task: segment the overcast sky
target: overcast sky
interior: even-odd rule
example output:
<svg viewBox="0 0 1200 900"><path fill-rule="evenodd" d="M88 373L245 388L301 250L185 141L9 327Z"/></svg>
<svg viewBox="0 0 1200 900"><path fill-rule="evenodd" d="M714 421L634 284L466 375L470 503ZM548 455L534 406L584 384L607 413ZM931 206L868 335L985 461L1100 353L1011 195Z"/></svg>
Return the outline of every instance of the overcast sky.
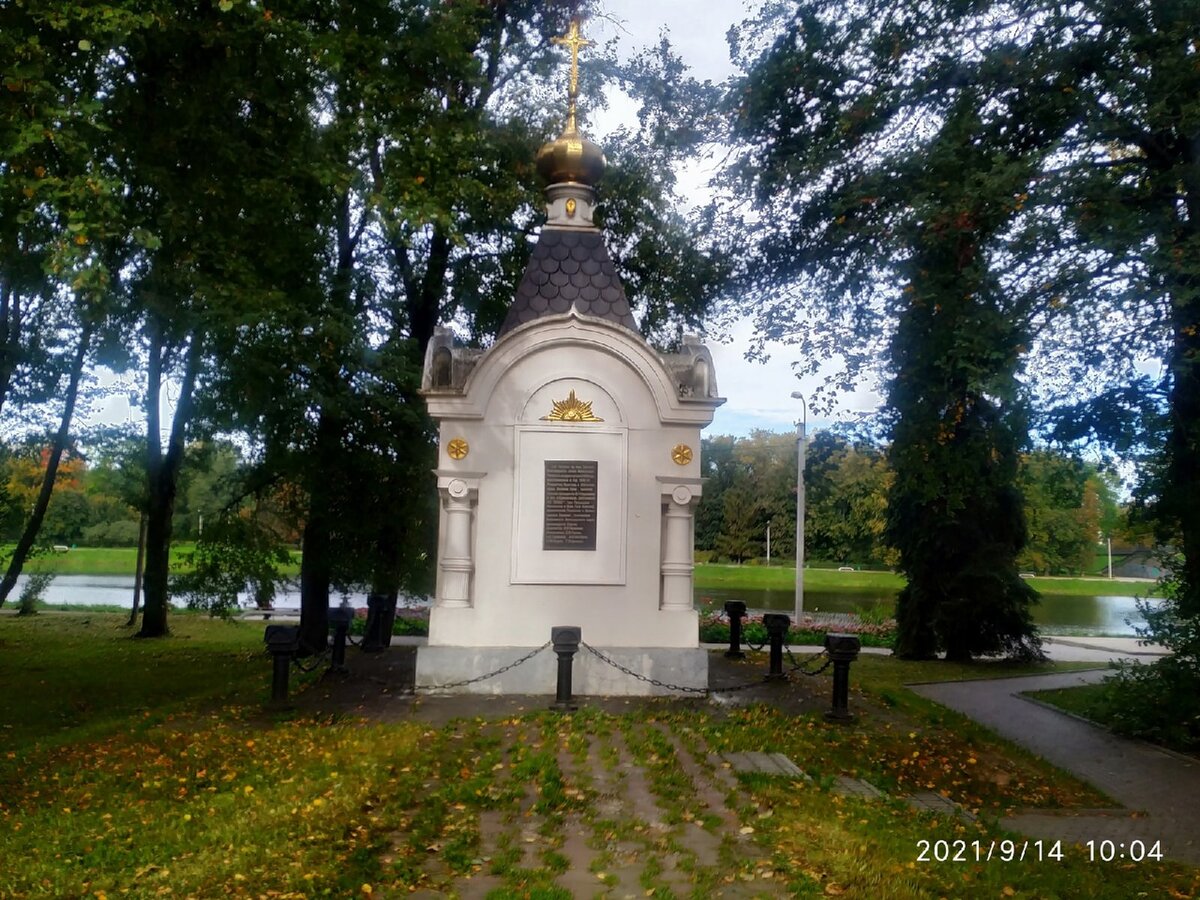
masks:
<svg viewBox="0 0 1200 900"><path fill-rule="evenodd" d="M585 37L602 42L617 36L623 55L656 42L664 27L676 52L686 61L695 77L719 82L734 73L725 38L729 28L747 17L747 3L737 0L608 0L604 3L614 21L597 18L584 25ZM714 356L718 386L727 403L719 409L707 433L744 435L757 428L779 431L790 429L799 416L800 404L790 396L794 390L810 396L817 384L813 378L798 382L791 369L797 358L795 349L782 343L767 344L768 361L747 361L745 355L753 336L751 324L744 319L730 333L722 334L711 328L706 341ZM588 120L598 142L603 146L603 133L636 112L632 105L610 95L610 109ZM841 416L877 408L881 398L869 390L840 397ZM703 160L680 175L684 191L702 191L713 165ZM827 419L809 419L809 431L828 423Z"/></svg>

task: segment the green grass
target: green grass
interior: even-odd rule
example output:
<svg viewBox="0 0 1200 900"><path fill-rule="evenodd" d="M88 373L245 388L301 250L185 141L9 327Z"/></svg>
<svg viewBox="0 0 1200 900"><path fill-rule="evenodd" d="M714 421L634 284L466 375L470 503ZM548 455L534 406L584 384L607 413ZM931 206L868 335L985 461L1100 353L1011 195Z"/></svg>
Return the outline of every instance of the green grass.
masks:
<svg viewBox="0 0 1200 900"><path fill-rule="evenodd" d="M29 561L26 566L27 571L51 570L60 575L80 575L133 576L135 572L137 551L135 547L111 548L75 547L65 553L48 552ZM171 563L172 571L187 571L184 556L193 552L195 545L189 541L172 544ZM299 571L299 552L292 552L293 564L284 570L285 575L296 575Z"/></svg>
<svg viewBox="0 0 1200 900"><path fill-rule="evenodd" d="M130 722L202 703L256 701L268 690L269 681L263 658L261 625L210 620L207 616L174 611L171 617L171 637L163 642L134 639L134 630L125 626L126 614L96 613L51 613L25 618L5 615L0 622L0 710L4 748L20 750L34 743L73 740L126 727Z"/></svg>
<svg viewBox="0 0 1200 900"><path fill-rule="evenodd" d="M723 710L680 700L635 704L622 716L584 707L575 715L504 713L434 725L406 717L398 703L386 722L357 719L354 709L308 717L264 712L269 667L258 627L176 614L171 638L132 640L117 616L64 614L0 619L0 723L0 859L0 897L308 896L404 896L414 890L462 890L467 876L490 874L503 884L495 896L567 897L555 880L567 864L566 827L584 827L605 879L621 891L668 896L663 861L674 854L697 896L715 896L731 880L778 896L865 896L891 898L982 896L1068 897L1193 896L1200 887L1196 869L1150 862L1131 868L1087 863L1083 852L1068 847L1064 863L916 863L919 841L939 838L990 841L1008 836L990 818L1014 807L1084 808L1104 801L1085 785L903 690L903 681L1027 672L1010 664L955 666L864 657L853 667L855 725L830 726L810 701L788 712L761 704ZM811 784L744 776L726 799L734 826L725 831L678 760L678 745L712 776L711 754L737 750L783 751L814 776ZM980 822L967 824L914 812L898 801L861 802L830 794L824 787L839 773L862 777L893 794L935 789L981 813ZM617 782L619 795L630 763L639 766L665 822L652 829L625 808L600 816L598 782ZM687 850L685 835L703 829L721 840L720 861ZM610 871L616 841L637 848L640 868L633 873ZM486 856L480 818L487 813L507 828ZM828 695L827 676L780 688ZM315 673L299 685L319 698L323 688ZM522 853L524 830L537 835L534 853ZM757 855L736 848L738 827Z"/></svg>
<svg viewBox="0 0 1200 900"><path fill-rule="evenodd" d="M29 561L26 566L27 571L51 570L60 575L85 575L132 576L135 571L137 551L135 547L123 548L105 548L77 547L65 552L48 552ZM195 548L193 543L179 543L172 546L172 565L182 567L182 556Z"/></svg>
<svg viewBox="0 0 1200 900"><path fill-rule="evenodd" d="M1074 687L1043 691L1027 692L1027 696L1092 721L1103 722L1102 703L1105 693L1105 686L1101 684L1091 684Z"/></svg>
<svg viewBox="0 0 1200 900"><path fill-rule="evenodd" d="M718 588L774 590L784 591L795 588L795 567L772 567L702 564L695 567L694 578L697 589ZM835 569L819 568L806 568L804 572L805 590L819 593L878 596L896 594L904 585L903 576L883 571L840 572ZM1084 596L1137 596L1147 594L1153 586L1150 582L1130 582L1100 578L1029 578L1029 582L1039 593Z"/></svg>
<svg viewBox="0 0 1200 900"><path fill-rule="evenodd" d="M795 568L720 565L704 564L695 566L694 582L697 589L720 588L763 589L786 591L795 587ZM886 572L840 572L829 569L804 569L805 589L826 592L839 592L854 595L866 593L893 593L903 588L904 580L901 576Z"/></svg>

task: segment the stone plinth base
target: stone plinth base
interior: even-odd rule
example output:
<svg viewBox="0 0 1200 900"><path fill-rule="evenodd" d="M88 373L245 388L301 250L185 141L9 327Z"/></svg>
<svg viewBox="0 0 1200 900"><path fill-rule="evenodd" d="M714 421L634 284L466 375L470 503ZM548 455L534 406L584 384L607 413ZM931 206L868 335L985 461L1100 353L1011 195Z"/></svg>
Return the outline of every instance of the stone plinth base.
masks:
<svg viewBox="0 0 1200 900"><path fill-rule="evenodd" d="M464 647L437 645L418 648L416 665L416 687L437 692L437 687L492 672L526 655L532 648L508 647ZM639 674L669 684L695 688L708 687L708 656L706 650L687 648L602 648L596 648L611 659ZM581 647L574 657L572 693L577 696L625 696L682 695L676 691L643 682L618 670ZM468 685L445 689L444 693L555 695L557 682L557 656L547 647L533 658L502 674Z"/></svg>

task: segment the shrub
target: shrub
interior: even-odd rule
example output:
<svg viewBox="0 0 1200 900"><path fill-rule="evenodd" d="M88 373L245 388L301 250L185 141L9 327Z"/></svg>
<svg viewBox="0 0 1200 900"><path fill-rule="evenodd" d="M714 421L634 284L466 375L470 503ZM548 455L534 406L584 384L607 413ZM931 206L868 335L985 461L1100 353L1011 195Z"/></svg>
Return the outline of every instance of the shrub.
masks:
<svg viewBox="0 0 1200 900"><path fill-rule="evenodd" d="M240 591L251 591L256 607L268 607L273 602L277 586L283 579L282 571L290 562L290 553L274 534L252 519L236 515L223 517L208 528L192 553L184 555L184 561L192 566L192 570L172 578L172 591L184 600L188 608L206 610L213 616L229 617L238 607Z"/></svg>
<svg viewBox="0 0 1200 900"><path fill-rule="evenodd" d="M56 573L49 571L35 571L28 574L17 602L17 615L24 616L36 614L38 606L43 602L46 589L53 580Z"/></svg>
<svg viewBox="0 0 1200 900"><path fill-rule="evenodd" d="M1166 657L1151 664L1135 663L1119 663L1116 676L1108 681L1101 696L1097 716L1116 732L1135 736L1186 752L1200 750L1200 709L1196 699L1200 691L1200 674L1192 661L1176 657Z"/></svg>
<svg viewBox="0 0 1200 900"><path fill-rule="evenodd" d="M1117 666L1117 675L1106 684L1098 713L1109 726L1120 733L1141 737L1184 751L1200 750L1200 616L1187 614L1187 586L1179 575L1169 575L1159 580L1157 592L1166 599L1155 605L1141 599L1137 606L1148 624L1137 629L1140 637L1163 645L1174 654L1150 664L1125 664ZM1177 558L1170 567L1172 572L1183 573L1182 560Z"/></svg>
<svg viewBox="0 0 1200 900"><path fill-rule="evenodd" d="M139 539L139 522L132 520L119 520L121 521L105 522L90 526L83 530L81 542L85 546L108 547L122 547L137 546Z"/></svg>

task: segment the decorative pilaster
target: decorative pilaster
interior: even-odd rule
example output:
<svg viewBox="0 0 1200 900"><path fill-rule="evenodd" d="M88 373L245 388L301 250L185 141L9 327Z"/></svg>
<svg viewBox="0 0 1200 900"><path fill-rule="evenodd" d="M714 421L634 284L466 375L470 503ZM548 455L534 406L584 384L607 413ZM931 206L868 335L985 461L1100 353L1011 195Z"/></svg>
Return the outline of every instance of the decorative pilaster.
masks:
<svg viewBox="0 0 1200 900"><path fill-rule="evenodd" d="M679 611L693 610L693 552L694 548L693 531L693 512L699 498L698 485L694 487L685 484L667 484L663 485L665 525L662 552L661 571L662 579L661 609Z"/></svg>
<svg viewBox="0 0 1200 900"><path fill-rule="evenodd" d="M444 476L439 478L439 486L445 517L444 541L439 561L440 577L437 605L441 607L469 607L473 605L472 580L475 566L474 558L473 526L478 497L478 477L462 477Z"/></svg>

